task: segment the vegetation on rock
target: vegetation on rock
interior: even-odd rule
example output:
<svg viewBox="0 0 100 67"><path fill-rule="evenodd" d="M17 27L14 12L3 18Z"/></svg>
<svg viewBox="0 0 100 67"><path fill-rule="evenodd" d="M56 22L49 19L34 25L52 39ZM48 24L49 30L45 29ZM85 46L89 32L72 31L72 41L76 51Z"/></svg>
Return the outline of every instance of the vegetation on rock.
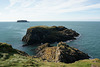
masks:
<svg viewBox="0 0 100 67"><path fill-rule="evenodd" d="M74 62L76 63L72 63L66 64L67 63L57 62L58 63L54 62L51 62L45 61L39 58L35 58L26 54L26 53L22 51L21 50L19 54L19 50L13 49L12 46L5 43L0 43L0 67L100 67L100 60L99 59L95 59L87 60L89 59L85 60L82 60ZM9 51L6 51L7 50Z"/></svg>
<svg viewBox="0 0 100 67"><path fill-rule="evenodd" d="M4 43L0 43L0 54L3 53L9 53L9 55L14 54L19 54L24 56L28 56L28 54L22 51L15 49L13 49L11 45Z"/></svg>
<svg viewBox="0 0 100 67"><path fill-rule="evenodd" d="M45 44L38 47L37 50L38 51L36 55L38 57L43 59L44 60L51 61L60 62L71 63L79 60L86 59L90 58L88 55L82 52L75 48L69 46L65 43L63 42L59 42L61 43L58 43L57 47L55 46L53 47L45 46ZM44 49L43 45L44 46L46 47ZM41 47L43 47L43 48L42 50ZM41 50L40 51L40 49L41 49Z"/></svg>
<svg viewBox="0 0 100 67"><path fill-rule="evenodd" d="M26 34L23 38L22 41L26 42L26 45L31 45L45 43L52 43L56 42L65 41L69 40L76 39L75 36L76 38L79 34L75 31L71 29L69 29L63 26L50 26L52 27L44 26L34 26L36 27L31 27L27 29L27 33Z"/></svg>
<svg viewBox="0 0 100 67"><path fill-rule="evenodd" d="M82 52L75 48L71 47L65 43L64 42L60 42L60 41L65 41L73 39L79 35L77 32L70 29L68 29L62 26L54 26L50 27L46 26L34 26L36 27L32 27L28 28L26 35L24 36L22 40L28 44L26 45L31 45L35 44L46 43L40 46L36 49L36 56L30 56L26 53L22 51L15 49L13 49L11 45L4 43L0 43L0 67L100 67L100 60L98 59L93 59L89 60L88 58L90 57L88 55ZM57 46L50 46L50 43L54 43L55 42L59 42ZM83 60L84 59L86 60ZM51 62L48 62L49 61ZM75 63L72 63L73 62Z"/></svg>

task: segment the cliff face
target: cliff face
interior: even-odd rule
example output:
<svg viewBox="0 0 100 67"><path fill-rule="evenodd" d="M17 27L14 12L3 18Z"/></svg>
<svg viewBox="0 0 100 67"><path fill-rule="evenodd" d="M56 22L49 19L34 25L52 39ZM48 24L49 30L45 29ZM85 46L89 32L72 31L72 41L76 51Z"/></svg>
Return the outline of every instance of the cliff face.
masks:
<svg viewBox="0 0 100 67"><path fill-rule="evenodd" d="M79 34L75 31L71 29L68 29L63 26L54 26L50 27L46 26L37 26L29 28L28 27L26 35L23 37L22 41L26 42L27 45L31 45L43 43L52 43L57 42L70 40L75 39L75 36L76 38Z"/></svg>
<svg viewBox="0 0 100 67"><path fill-rule="evenodd" d="M57 46L58 47L50 47L46 46L42 48L44 49L39 50L40 48L40 47L44 46L42 45L37 48L37 52L36 56L41 58L45 60L51 61L60 62L71 63L79 60L86 59L90 58L88 55L82 52L75 48L69 46L65 43L64 42L60 42ZM45 45L45 44L44 43L44 45Z"/></svg>

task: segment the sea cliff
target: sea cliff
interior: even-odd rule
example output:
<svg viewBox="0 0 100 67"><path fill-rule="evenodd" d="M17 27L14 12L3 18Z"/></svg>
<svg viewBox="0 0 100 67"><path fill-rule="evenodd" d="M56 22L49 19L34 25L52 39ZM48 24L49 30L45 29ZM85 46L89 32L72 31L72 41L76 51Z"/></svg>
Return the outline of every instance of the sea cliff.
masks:
<svg viewBox="0 0 100 67"><path fill-rule="evenodd" d="M63 26L50 26L52 27L44 26L35 26L33 27L28 28L26 34L23 38L22 41L26 43L26 45L34 45L44 43L51 43L63 41L72 40L77 38L74 37L76 37L80 34L75 31L71 29L69 29Z"/></svg>

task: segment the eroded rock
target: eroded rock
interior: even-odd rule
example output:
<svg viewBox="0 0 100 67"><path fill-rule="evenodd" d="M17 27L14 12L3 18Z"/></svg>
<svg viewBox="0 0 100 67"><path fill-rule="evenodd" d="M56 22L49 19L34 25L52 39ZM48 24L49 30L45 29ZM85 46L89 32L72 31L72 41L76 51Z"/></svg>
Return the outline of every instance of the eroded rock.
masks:
<svg viewBox="0 0 100 67"><path fill-rule="evenodd" d="M56 42L65 41L69 40L76 39L75 36L76 38L79 34L75 31L71 29L69 29L63 26L50 26L52 27L44 26L34 26L36 27L31 27L27 29L27 33L26 34L23 38L22 41L23 41L27 44L25 45L34 45L44 43L52 43Z"/></svg>
<svg viewBox="0 0 100 67"><path fill-rule="evenodd" d="M65 43L64 42L60 42L60 43L57 44L59 45L52 47L46 46L46 47L38 51L36 55L38 57L48 61L60 62L71 63L76 61L90 58L88 55L79 50L75 48L71 47ZM38 48L39 49L41 46L38 47ZM45 45L45 44L44 43L44 45ZM43 46L43 45L42 44L42 46Z"/></svg>

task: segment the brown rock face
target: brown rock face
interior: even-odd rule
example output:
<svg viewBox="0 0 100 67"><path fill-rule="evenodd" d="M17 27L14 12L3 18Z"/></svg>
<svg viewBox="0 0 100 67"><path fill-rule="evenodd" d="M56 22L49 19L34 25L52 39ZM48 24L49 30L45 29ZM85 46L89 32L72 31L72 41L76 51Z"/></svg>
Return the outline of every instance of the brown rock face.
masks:
<svg viewBox="0 0 100 67"><path fill-rule="evenodd" d="M38 51L36 55L36 56L41 58L45 60L57 62L60 62L71 63L79 60L86 59L90 58L88 55L82 52L75 48L69 46L65 43L64 42L60 42L57 46L58 47L49 47L47 46L41 50ZM38 50L40 46L39 46L37 50ZM43 45L42 44L42 46L43 46Z"/></svg>
<svg viewBox="0 0 100 67"><path fill-rule="evenodd" d="M36 53L37 53L43 49L47 47L50 47L50 44L48 43L46 43L40 46L38 46L37 50L36 48Z"/></svg>
<svg viewBox="0 0 100 67"><path fill-rule="evenodd" d="M67 29L66 27L62 26L54 26L50 27L46 26L34 26L36 27L31 27L27 29L27 33L26 34L23 38L22 41L24 41L27 45L31 45L43 43L52 43L57 42L70 40L75 39L75 36L76 38L79 34L75 31L74 31L71 29Z"/></svg>

